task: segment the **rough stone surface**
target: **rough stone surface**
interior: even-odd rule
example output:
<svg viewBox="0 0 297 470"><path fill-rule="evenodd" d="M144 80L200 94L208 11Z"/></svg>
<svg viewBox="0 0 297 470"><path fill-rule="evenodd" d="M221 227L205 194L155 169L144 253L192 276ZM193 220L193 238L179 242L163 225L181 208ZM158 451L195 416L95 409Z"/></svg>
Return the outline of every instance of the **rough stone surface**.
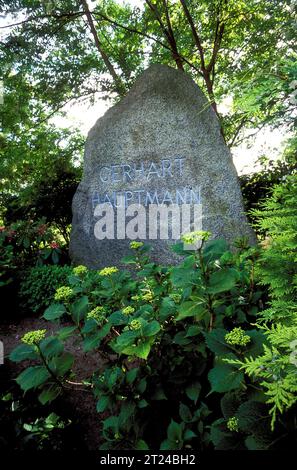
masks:
<svg viewBox="0 0 297 470"><path fill-rule="evenodd" d="M189 76L182 72L162 65L152 65L142 74L125 98L106 112L96 123L90 131L86 142L84 164L84 174L73 200L73 222L70 249L72 259L75 264L84 264L91 268L114 265L121 266L120 259L128 253L130 240L97 240L94 235L94 225L98 219L94 215L94 205L99 202L113 201L114 192L125 192L127 200L131 203L147 203L157 190L158 203L167 203L171 196L173 202L183 203L181 195L188 199L191 189L194 200L200 194L203 212L202 229L211 231L214 237L224 237L230 242L240 236L248 236L250 241L254 241L254 235L246 219L237 175L229 150L225 144L221 135L217 118L202 92ZM161 240L146 241L152 245L152 253L154 260L168 265L176 260L169 246L173 242Z"/></svg>

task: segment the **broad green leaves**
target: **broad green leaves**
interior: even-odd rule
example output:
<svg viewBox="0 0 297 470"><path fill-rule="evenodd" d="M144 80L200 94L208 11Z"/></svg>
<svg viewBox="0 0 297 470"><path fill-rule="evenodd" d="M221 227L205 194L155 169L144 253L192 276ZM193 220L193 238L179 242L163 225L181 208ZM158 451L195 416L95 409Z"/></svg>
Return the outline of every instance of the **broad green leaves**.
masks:
<svg viewBox="0 0 297 470"><path fill-rule="evenodd" d="M222 363L218 363L213 369L211 369L208 375L208 378L211 385L211 392L217 392L222 393L230 391L241 387L244 379L244 374L236 368L230 365Z"/></svg>
<svg viewBox="0 0 297 470"><path fill-rule="evenodd" d="M156 335L160 330L160 324L155 320L147 324L143 327L143 336L148 337L150 337Z"/></svg>
<svg viewBox="0 0 297 470"><path fill-rule="evenodd" d="M167 432L167 438L166 440L162 442L160 449L162 450L166 450L181 449L183 444L183 437L182 439L184 427L183 423L179 424L173 420L171 420L171 422L168 427Z"/></svg>
<svg viewBox="0 0 297 470"><path fill-rule="evenodd" d="M139 323L139 328L135 329L131 329L125 330L121 333L111 345L114 350L119 354L124 354L141 358L146 360L150 352L152 346L155 340L155 336L159 333L161 327L158 321L154 320L149 322L140 316L136 321L140 322ZM130 324L133 325L133 320Z"/></svg>
<svg viewBox="0 0 297 470"><path fill-rule="evenodd" d="M53 357L49 362L49 366L50 368L56 376L63 376L68 372L70 371L73 365L74 359L73 355L68 352L66 352L62 354L63 355Z"/></svg>
<svg viewBox="0 0 297 470"><path fill-rule="evenodd" d="M22 344L18 346L10 353L9 359L15 362L20 362L27 359L33 359L33 360L38 358L38 355L35 348L26 344Z"/></svg>
<svg viewBox="0 0 297 470"><path fill-rule="evenodd" d="M130 346L125 347L122 351L123 354L125 354L138 357L142 359L147 359L151 349L152 343L153 345L154 340L153 338L149 338L147 339L139 342L137 345L133 344Z"/></svg>
<svg viewBox="0 0 297 470"><path fill-rule="evenodd" d="M205 261L205 262L210 263L208 262L214 261L221 258L227 251L228 250L228 246L225 240L223 239L214 239L216 240L212 240L208 241L203 251L203 257Z"/></svg>
<svg viewBox="0 0 297 470"><path fill-rule="evenodd" d="M213 331L209 333L205 333L205 335L206 343L208 347L214 354L222 356L228 355L234 351L225 341L225 336L228 332L229 331L219 328L213 330Z"/></svg>
<svg viewBox="0 0 297 470"><path fill-rule="evenodd" d="M64 305L62 304L52 304L46 309L43 315L43 317L47 320L55 320L61 317L66 313L66 309Z"/></svg>
<svg viewBox="0 0 297 470"><path fill-rule="evenodd" d="M67 339L73 335L77 330L76 326L70 326L62 328L57 332L57 337L62 341L66 340Z"/></svg>
<svg viewBox="0 0 297 470"><path fill-rule="evenodd" d="M183 320L190 317L194 317L198 320L202 319L206 312L207 312L205 303L204 299L200 301L187 301L181 304L179 308L178 309L178 315L176 318L177 321Z"/></svg>
<svg viewBox="0 0 297 470"><path fill-rule="evenodd" d="M192 414L188 406L187 406L182 403L181 403L179 407L179 413L181 420L187 423L192 421Z"/></svg>
<svg viewBox="0 0 297 470"><path fill-rule="evenodd" d="M208 292L211 294L216 294L231 290L235 287L237 282L239 279L239 275L237 271L233 268L224 268L220 270L212 273L209 280L209 285Z"/></svg>
<svg viewBox="0 0 297 470"><path fill-rule="evenodd" d="M174 286L176 287L185 289L186 288L193 285L196 280L197 282L197 277L198 273L194 269L195 264L195 260L193 256L189 256L180 266L173 267L171 271L171 279Z"/></svg>
<svg viewBox="0 0 297 470"><path fill-rule="evenodd" d="M110 402L108 395L102 395L99 399L97 403L96 408L97 412L100 413L104 412L107 408Z"/></svg>
<svg viewBox="0 0 297 470"><path fill-rule="evenodd" d="M197 381L196 381L186 388L185 392L189 399L193 401L196 406L201 390L201 383Z"/></svg>
<svg viewBox="0 0 297 470"><path fill-rule="evenodd" d="M91 334L87 336L86 337L83 342L83 348L85 352L91 351L99 346L102 339L104 339L109 333L112 326L110 323L106 323L98 332L98 330L92 334Z"/></svg>
<svg viewBox="0 0 297 470"><path fill-rule="evenodd" d="M51 402L57 398L60 394L61 392L61 388L55 384L51 384L44 386L42 391L39 395L38 398L40 402L44 405Z"/></svg>
<svg viewBox="0 0 297 470"><path fill-rule="evenodd" d="M42 341L41 342L39 346L41 351L41 352L46 359L50 359L52 357L60 354L63 352L64 348L63 344L57 338L53 336L49 336Z"/></svg>
<svg viewBox="0 0 297 470"><path fill-rule="evenodd" d="M81 298L74 302L71 306L70 311L73 319L76 324L80 324L78 323L83 319L86 314L88 310L88 307L89 301L87 296L82 296Z"/></svg>
<svg viewBox="0 0 297 470"><path fill-rule="evenodd" d="M24 391L27 391L38 387L49 379L50 375L47 369L43 366L34 366L26 369L17 377L16 381Z"/></svg>
<svg viewBox="0 0 297 470"><path fill-rule="evenodd" d="M67 326L58 330L56 336L49 336L32 346L21 345L11 353L11 359L18 362L24 359L35 360L34 364L17 378L23 390L38 389L40 403L46 404L57 398L64 388L70 389L74 381L94 392L97 412L102 414L102 449L122 448L129 443L129 447L144 449L156 444L147 432L156 416L160 417L160 435L158 445L163 449L182 449L186 446L208 448L210 440L219 448L256 447L262 439L254 432L249 436L249 430L253 426L248 417L258 405L250 405L251 400L266 400L262 391L256 395L240 368L242 357L255 357L262 352L263 336L258 330L250 330L250 311L258 303L257 290L250 282L250 253L235 253L228 251L225 242L216 239L195 253L190 253L180 266L169 267L157 266L146 258L138 259L136 277L119 271L113 278L90 274L84 279L76 275L71 297L64 300L65 305L55 303L45 312L45 316L55 322L68 312ZM96 349L96 357L104 352L104 368L95 367L87 379L70 376L75 358L67 350L68 341L71 337L86 357ZM221 407L212 405L217 400Z"/></svg>
<svg viewBox="0 0 297 470"><path fill-rule="evenodd" d="M166 297L162 299L162 300L160 308L159 317L161 321L165 321L168 317L176 315L175 314L176 310L176 306L174 301L169 297Z"/></svg>

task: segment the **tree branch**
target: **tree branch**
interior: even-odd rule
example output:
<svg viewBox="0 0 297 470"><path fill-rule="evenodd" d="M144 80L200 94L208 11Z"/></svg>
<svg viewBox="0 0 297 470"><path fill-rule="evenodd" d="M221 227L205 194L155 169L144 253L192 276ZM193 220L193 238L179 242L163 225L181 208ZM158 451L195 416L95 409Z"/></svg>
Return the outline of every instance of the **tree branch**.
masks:
<svg viewBox="0 0 297 470"><path fill-rule="evenodd" d="M173 31L168 8L167 0L163 0L163 4L165 12L167 26L170 39L172 45L172 49L174 56L174 58L176 62L179 69L184 70L183 64L180 56L178 52L176 40Z"/></svg>
<svg viewBox="0 0 297 470"><path fill-rule="evenodd" d="M239 124L234 132L232 139L228 145L230 147L232 147L234 144L242 128L246 123L249 120L247 116L245 114L242 119L241 119Z"/></svg>
<svg viewBox="0 0 297 470"><path fill-rule="evenodd" d="M210 73L211 72L215 65L218 53L222 40L224 32L225 26L225 24L221 24L218 31L217 36L214 43L213 51L211 59L207 67L207 69Z"/></svg>
<svg viewBox="0 0 297 470"><path fill-rule="evenodd" d="M172 52L172 48L158 39L148 34L138 30L124 25L109 17L102 13L93 12L93 16L98 16L117 27L121 28L129 32L137 34L143 37L153 41L158 44L160 45L169 51ZM192 63L183 56L180 53L179 56L182 60L185 63L195 70L198 74L202 76L202 74L200 70Z"/></svg>
<svg viewBox="0 0 297 470"><path fill-rule="evenodd" d="M199 52L201 64L201 71L205 70L205 64L204 51L200 38L198 34L192 17L190 13L185 0L180 0L182 6L186 17L191 28L192 34Z"/></svg>
<svg viewBox="0 0 297 470"><path fill-rule="evenodd" d="M219 49L220 49L225 27L225 23L221 22L220 16L221 12L220 10L221 4L221 0L218 6L217 15L217 17L215 35L213 48L212 55L211 59L207 67L207 72L211 72L215 66L216 61Z"/></svg>
<svg viewBox="0 0 297 470"><path fill-rule="evenodd" d="M165 12L167 21L168 30L165 26L155 4L154 4L149 0L145 0L145 1L151 10L154 14L159 24L164 35L169 43L172 56L177 65L178 69L184 70L180 54L178 52L176 41L172 29L170 19L168 11L168 7L165 1L163 0L163 4L165 8Z"/></svg>
<svg viewBox="0 0 297 470"><path fill-rule="evenodd" d="M92 15L89 9L88 4L86 0L80 0L84 10L90 29L94 39L95 44L108 70L114 81L115 85L115 89L120 96L126 93L126 89L121 79L118 75L104 50L100 40L97 33L92 17Z"/></svg>

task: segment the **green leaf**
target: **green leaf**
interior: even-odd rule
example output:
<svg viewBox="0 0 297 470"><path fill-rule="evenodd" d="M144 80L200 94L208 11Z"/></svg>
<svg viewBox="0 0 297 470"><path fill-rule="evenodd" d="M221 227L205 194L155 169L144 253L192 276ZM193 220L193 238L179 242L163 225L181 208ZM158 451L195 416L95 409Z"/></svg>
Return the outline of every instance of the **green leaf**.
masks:
<svg viewBox="0 0 297 470"><path fill-rule="evenodd" d="M187 337L186 334L186 332L179 332L174 336L173 341L174 343L180 345L180 346L184 346L190 344L192 341L192 339Z"/></svg>
<svg viewBox="0 0 297 470"><path fill-rule="evenodd" d="M217 355L228 355L233 350L229 348L225 341L225 336L228 332L227 330L220 328L218 328L213 330L209 333L204 334L208 348L214 353Z"/></svg>
<svg viewBox="0 0 297 470"><path fill-rule="evenodd" d="M144 399L140 400L138 403L138 407L140 408L144 408L148 406L150 404Z"/></svg>
<svg viewBox="0 0 297 470"><path fill-rule="evenodd" d="M59 260L59 255L55 249L52 253L52 260L54 264L58 264Z"/></svg>
<svg viewBox="0 0 297 470"><path fill-rule="evenodd" d="M183 288L193 285L196 279L197 275L194 270L193 268L195 263L193 259L193 262L191 266L183 267L185 266L179 266L172 268L171 275L171 280L173 284L173 286Z"/></svg>
<svg viewBox="0 0 297 470"><path fill-rule="evenodd" d="M139 368L137 367L134 368L129 370L126 374L126 381L128 384L132 384L135 380L139 371Z"/></svg>
<svg viewBox="0 0 297 470"><path fill-rule="evenodd" d="M169 316L174 316L176 312L177 308L175 303L170 297L166 297L162 299L161 305L159 311L159 317L161 321L165 321Z"/></svg>
<svg viewBox="0 0 297 470"><path fill-rule="evenodd" d="M74 302L71 306L71 311L72 317L75 323L78 324L83 319L86 314L88 310L89 301L87 296L82 296L81 298Z"/></svg>
<svg viewBox="0 0 297 470"><path fill-rule="evenodd" d="M187 429L184 433L184 437L183 435L184 441L186 441L193 440L191 439L198 437L196 436L198 435L191 430Z"/></svg>
<svg viewBox="0 0 297 470"><path fill-rule="evenodd" d="M200 394L201 390L201 386L200 382L197 381L187 387L185 391L187 396L196 404Z"/></svg>
<svg viewBox="0 0 297 470"><path fill-rule="evenodd" d="M77 328L74 326L70 326L62 328L56 332L58 338L63 341L64 340L65 340L72 336L73 333L76 332Z"/></svg>
<svg viewBox="0 0 297 470"><path fill-rule="evenodd" d="M144 326L143 331L143 335L146 336L153 336L159 332L160 330L160 324L155 320L151 322Z"/></svg>
<svg viewBox="0 0 297 470"><path fill-rule="evenodd" d="M138 335L137 331L132 331L128 330L130 331L125 331L121 333L121 335L117 337L116 342L117 349L116 352L121 352L122 349L133 344Z"/></svg>
<svg viewBox="0 0 297 470"><path fill-rule="evenodd" d="M113 434L113 435L117 433L118 433L119 427L119 417L115 416L111 416L109 417L103 421L103 431L111 430Z"/></svg>
<svg viewBox="0 0 297 470"><path fill-rule="evenodd" d="M135 403L129 402L125 401L127 402L123 402L119 416L119 425L121 428L126 425L126 424L135 413L135 409L136 407Z"/></svg>
<svg viewBox="0 0 297 470"><path fill-rule="evenodd" d="M34 366L26 369L17 377L16 381L22 389L22 390L26 391L39 386L45 382L49 379L50 375L47 369L43 366Z"/></svg>
<svg viewBox="0 0 297 470"><path fill-rule="evenodd" d="M96 348L100 345L101 340L106 337L109 333L111 328L111 324L107 323L105 324L104 324L102 328L96 333L86 337L83 342L83 351L88 352Z"/></svg>
<svg viewBox="0 0 297 470"><path fill-rule="evenodd" d="M223 268L218 271L214 272L210 275L208 292L212 294L217 294L223 292L228 291L234 288L239 278L239 272L233 268Z"/></svg>
<svg viewBox="0 0 297 470"><path fill-rule="evenodd" d="M108 320L112 325L117 326L122 325L126 325L129 323L130 319L128 315L124 315L124 314L118 311L117 311L113 313L108 317Z"/></svg>
<svg viewBox="0 0 297 470"><path fill-rule="evenodd" d="M66 374L72 367L73 366L74 358L72 354L68 352L66 352L62 354L63 355L53 357L49 362L49 366L52 371L58 376L62 376Z"/></svg>
<svg viewBox="0 0 297 470"><path fill-rule="evenodd" d="M183 428L182 424L180 424L176 422L173 420L171 420L171 422L168 427L167 432L167 436L169 440L178 443L175 441L181 442L182 440Z"/></svg>
<svg viewBox="0 0 297 470"><path fill-rule="evenodd" d="M99 333L96 333L96 334L88 336L83 340L83 350L84 352L88 352L99 347L101 342L101 339Z"/></svg>
<svg viewBox="0 0 297 470"><path fill-rule="evenodd" d="M166 439L161 443L160 450L172 450L179 449L181 448L179 443L177 443L168 439Z"/></svg>
<svg viewBox="0 0 297 470"><path fill-rule="evenodd" d="M249 401L242 403L239 407L236 413L236 417L238 418L239 422L239 426L240 430L249 433L258 431L260 426L264 426L264 430L268 422L267 417L267 409L266 404L250 400ZM266 424L265 421L265 417L266 419Z"/></svg>
<svg viewBox="0 0 297 470"><path fill-rule="evenodd" d="M104 339L109 333L111 329L111 324L109 323L105 323L101 329L100 328L99 334L101 339Z"/></svg>
<svg viewBox="0 0 297 470"><path fill-rule="evenodd" d="M109 396L107 395L102 395L99 399L97 403L96 408L97 412L100 413L104 412L108 407L110 402Z"/></svg>
<svg viewBox="0 0 297 470"><path fill-rule="evenodd" d="M43 319L44 318L47 320L54 320L60 318L66 311L66 309L64 305L62 304L52 304L46 309L43 315Z"/></svg>
<svg viewBox="0 0 297 470"><path fill-rule="evenodd" d="M225 419L221 418L212 423L211 428L210 434L210 438L214 446L218 446L221 441L227 436L231 434L226 431Z"/></svg>
<svg viewBox="0 0 297 470"><path fill-rule="evenodd" d="M175 243L171 246L172 251L181 256L184 256L188 254L189 252L184 249L184 243L179 241Z"/></svg>
<svg viewBox="0 0 297 470"><path fill-rule="evenodd" d="M57 338L53 336L49 336L40 342L39 346L42 353L44 357L48 359L63 352L64 348L63 344Z"/></svg>
<svg viewBox="0 0 297 470"><path fill-rule="evenodd" d="M263 445L263 441L257 439L257 437L250 435L245 440L245 444L248 450L263 450L267 449L267 446Z"/></svg>
<svg viewBox="0 0 297 470"><path fill-rule="evenodd" d="M128 255L124 256L121 260L122 263L125 264L137 264L137 262L134 255Z"/></svg>
<svg viewBox="0 0 297 470"><path fill-rule="evenodd" d="M179 409L179 413L180 417L184 422L188 423L192 421L192 415L190 410L189 407L182 403L180 403Z"/></svg>
<svg viewBox="0 0 297 470"><path fill-rule="evenodd" d="M87 319L82 329L81 330L82 333L85 334L91 333L98 329L98 323L94 320L96 319L91 318L89 319Z"/></svg>
<svg viewBox="0 0 297 470"><path fill-rule="evenodd" d="M202 318L206 310L205 307L205 302L203 301L199 302L191 301L186 301L181 304L178 309L178 315L175 321L179 321L189 317L197 317L197 320L198 319Z"/></svg>
<svg viewBox="0 0 297 470"><path fill-rule="evenodd" d="M214 239L216 240L211 240L207 242L203 250L203 257L206 262L214 261L220 258L228 250L228 246L227 242L223 239Z"/></svg>
<svg viewBox="0 0 297 470"><path fill-rule="evenodd" d="M132 355L146 360L150 352L151 346L153 342L152 338L147 339L149 340L143 341L140 344L126 347L122 352L128 355Z"/></svg>
<svg viewBox="0 0 297 470"><path fill-rule="evenodd" d="M196 336L200 334L202 330L200 326L196 325L190 325L186 332L186 337L191 337Z"/></svg>
<svg viewBox="0 0 297 470"><path fill-rule="evenodd" d="M119 379L123 376L123 374L122 370L118 367L114 367L114 368L108 370L107 372L106 381L106 385L108 386L109 390L113 390L112 389L118 380Z"/></svg>
<svg viewBox="0 0 297 470"><path fill-rule="evenodd" d="M241 402L237 392L231 392L224 394L224 395L221 400L221 409L225 419L228 419L235 416L236 413Z"/></svg>
<svg viewBox="0 0 297 470"><path fill-rule="evenodd" d="M211 392L220 392L218 393L228 392L234 389L240 388L241 384L243 380L244 376L243 372L242 372L228 364L220 363L210 370L208 376L211 386Z"/></svg>
<svg viewBox="0 0 297 470"><path fill-rule="evenodd" d="M137 392L141 393L140 394L144 393L144 390L145 392L147 386L147 382L146 378L142 378L138 384L137 384L136 388Z"/></svg>
<svg viewBox="0 0 297 470"><path fill-rule="evenodd" d="M137 441L135 447L136 450L149 450L149 448L146 442L145 441L140 439L140 440Z"/></svg>
<svg viewBox="0 0 297 470"><path fill-rule="evenodd" d="M31 346L26 344L22 344L18 346L9 354L9 359L14 362L20 362L24 360L31 359L37 359L39 356L33 346Z"/></svg>
<svg viewBox="0 0 297 470"><path fill-rule="evenodd" d="M246 335L250 336L251 340L252 340L247 346L245 351L245 355L249 357L256 357L262 354L264 351L263 345L267 343L267 339L265 335L260 331L256 330L250 330L245 332Z"/></svg>
<svg viewBox="0 0 297 470"><path fill-rule="evenodd" d="M38 398L42 405L43 404L44 405L51 402L58 397L62 390L58 385L54 384L50 384L50 385L44 387L42 391L39 395Z"/></svg>

